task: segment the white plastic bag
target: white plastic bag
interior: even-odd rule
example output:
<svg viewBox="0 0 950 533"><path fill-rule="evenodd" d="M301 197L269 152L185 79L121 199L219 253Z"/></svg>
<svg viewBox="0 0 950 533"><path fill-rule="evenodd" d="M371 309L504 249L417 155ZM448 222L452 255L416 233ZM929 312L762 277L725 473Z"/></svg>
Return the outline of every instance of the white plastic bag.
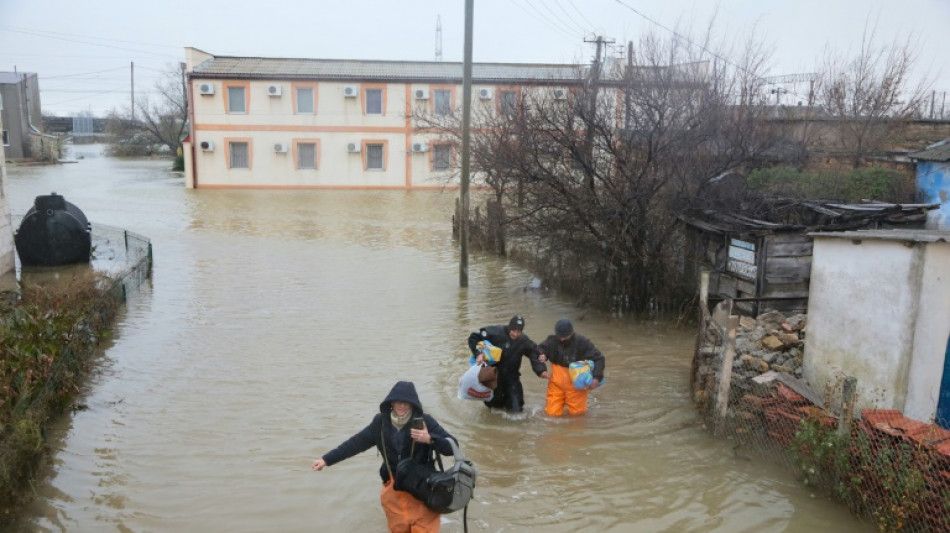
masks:
<svg viewBox="0 0 950 533"><path fill-rule="evenodd" d="M490 401L493 397L493 390L479 382L479 372L482 365L473 365L460 377L458 397L461 399L483 401Z"/></svg>

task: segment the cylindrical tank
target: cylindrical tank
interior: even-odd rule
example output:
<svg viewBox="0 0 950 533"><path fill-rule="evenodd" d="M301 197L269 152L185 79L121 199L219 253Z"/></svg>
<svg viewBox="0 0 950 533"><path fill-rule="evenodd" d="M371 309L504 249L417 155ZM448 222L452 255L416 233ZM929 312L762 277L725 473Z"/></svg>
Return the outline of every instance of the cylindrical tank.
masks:
<svg viewBox="0 0 950 533"><path fill-rule="evenodd" d="M65 200L64 197L53 192L49 195L36 196L34 204L24 216L14 237L16 250L23 266L52 266L84 262L89 262L91 253L91 228L83 212L73 204Z"/></svg>

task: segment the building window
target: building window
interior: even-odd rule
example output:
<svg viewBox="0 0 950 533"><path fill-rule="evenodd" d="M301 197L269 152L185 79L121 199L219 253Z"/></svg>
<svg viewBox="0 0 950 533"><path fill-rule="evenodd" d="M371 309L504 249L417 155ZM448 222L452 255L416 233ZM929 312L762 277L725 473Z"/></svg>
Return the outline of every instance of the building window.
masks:
<svg viewBox="0 0 950 533"><path fill-rule="evenodd" d="M2 145L5 146L9 146L8 131L6 130L2 130Z"/></svg>
<svg viewBox="0 0 950 533"><path fill-rule="evenodd" d="M517 106L517 93L514 91L500 91L499 96L499 113L506 116L511 116L515 115Z"/></svg>
<svg viewBox="0 0 950 533"><path fill-rule="evenodd" d="M376 114L380 115L383 114L383 93L382 89L374 88L365 90L365 114Z"/></svg>
<svg viewBox="0 0 950 533"><path fill-rule="evenodd" d="M228 114L245 114L247 106L246 103L246 88L242 86L229 86L227 89L228 105Z"/></svg>
<svg viewBox="0 0 950 533"><path fill-rule="evenodd" d="M440 116L452 115L452 91L447 89L439 89L434 91L434 114Z"/></svg>
<svg viewBox="0 0 950 533"><path fill-rule="evenodd" d="M315 106L314 91L313 87L297 87L295 96L296 100L296 114L314 114Z"/></svg>
<svg viewBox="0 0 950 533"><path fill-rule="evenodd" d="M432 169L438 171L451 169L452 161L452 150L450 144L435 144L432 148Z"/></svg>
<svg viewBox="0 0 950 533"><path fill-rule="evenodd" d="M240 168L250 168L249 161L249 142L229 142L229 168L235 169Z"/></svg>
<svg viewBox="0 0 950 533"><path fill-rule="evenodd" d="M384 170L384 145L381 143L367 143L365 146L366 159L365 160L365 170Z"/></svg>
<svg viewBox="0 0 950 533"><path fill-rule="evenodd" d="M317 146L315 142L301 142L297 144L297 169L308 169L317 170Z"/></svg>

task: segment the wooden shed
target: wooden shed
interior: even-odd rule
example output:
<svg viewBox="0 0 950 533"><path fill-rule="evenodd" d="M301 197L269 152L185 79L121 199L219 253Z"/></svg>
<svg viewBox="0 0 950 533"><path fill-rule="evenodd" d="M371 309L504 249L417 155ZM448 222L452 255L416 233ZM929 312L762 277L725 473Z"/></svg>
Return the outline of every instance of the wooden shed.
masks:
<svg viewBox="0 0 950 533"><path fill-rule="evenodd" d="M690 212L681 217L686 224L688 260L696 269L708 270L710 274L709 295L716 297L733 299L738 313L750 316L772 309L788 314L807 311L813 242L807 233L867 229L922 228L928 211L937 208L939 204L895 204L872 202L849 204L816 201L772 200L755 214L720 210L701 210Z"/></svg>

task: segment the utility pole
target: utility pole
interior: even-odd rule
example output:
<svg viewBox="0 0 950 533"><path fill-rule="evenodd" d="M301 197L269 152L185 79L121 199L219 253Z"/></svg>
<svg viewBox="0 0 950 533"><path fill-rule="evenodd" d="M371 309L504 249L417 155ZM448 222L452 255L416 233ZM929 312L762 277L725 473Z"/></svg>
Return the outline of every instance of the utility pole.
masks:
<svg viewBox="0 0 950 533"><path fill-rule="evenodd" d="M592 166L594 127L596 118L597 100L597 87L599 80L602 65L601 58L603 48L605 43L603 36L597 36L595 41L589 41L585 38L585 42L596 42L596 51L589 80L589 97L586 123L586 145L584 148L587 160L588 168ZM594 186L593 173L588 171L585 179L587 187L593 192ZM613 44L613 40L607 42Z"/></svg>
<svg viewBox="0 0 950 533"><path fill-rule="evenodd" d="M459 277L460 287L468 288L468 253L469 219L470 143L472 65L472 43L474 0L465 0L464 60L463 67L463 99L461 180L460 189L460 216L459 227L460 249L460 268Z"/></svg>
<svg viewBox="0 0 950 533"><path fill-rule="evenodd" d="M628 130L631 128L632 113L631 108L631 85L633 81L633 42L629 40L627 50L627 65L625 73L624 96L624 111L625 113L624 128Z"/></svg>
<svg viewBox="0 0 950 533"><path fill-rule="evenodd" d="M134 124L135 99L134 92L134 62L131 62L130 65L131 90L131 120Z"/></svg>

